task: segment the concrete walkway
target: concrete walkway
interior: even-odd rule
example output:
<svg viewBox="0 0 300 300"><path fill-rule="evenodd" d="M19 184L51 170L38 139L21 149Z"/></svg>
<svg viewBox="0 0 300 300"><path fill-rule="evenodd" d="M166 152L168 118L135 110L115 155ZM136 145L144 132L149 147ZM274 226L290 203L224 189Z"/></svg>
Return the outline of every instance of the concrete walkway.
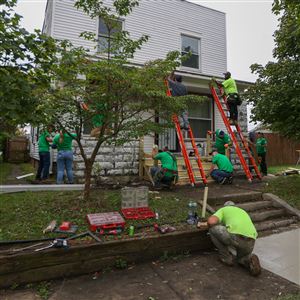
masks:
<svg viewBox="0 0 300 300"><path fill-rule="evenodd" d="M61 184L63 185L51 184L48 185L44 184L39 184L35 185L31 184L23 185L24 184L20 185L0 185L0 194L6 193L10 193L26 191L68 191L83 190L84 188L84 184Z"/></svg>
<svg viewBox="0 0 300 300"><path fill-rule="evenodd" d="M299 285L300 285L300 228L294 230L285 232L278 234L274 234L270 236L259 238L256 243L254 251L259 257L261 262L262 267Z"/></svg>

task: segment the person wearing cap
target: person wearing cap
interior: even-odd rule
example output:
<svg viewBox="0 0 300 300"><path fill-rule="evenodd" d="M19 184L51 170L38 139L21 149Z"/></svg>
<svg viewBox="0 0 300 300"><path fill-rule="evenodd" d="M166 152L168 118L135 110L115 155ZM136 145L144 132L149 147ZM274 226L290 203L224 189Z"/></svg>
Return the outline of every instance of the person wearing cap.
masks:
<svg viewBox="0 0 300 300"><path fill-rule="evenodd" d="M187 90L185 86L185 85L182 84L182 76L180 75L175 75L174 72L167 78L168 82L169 88L173 97L183 96L187 95ZM181 129L188 130L189 126L188 116L188 112L185 110L184 110L179 117L179 120Z"/></svg>
<svg viewBox="0 0 300 300"><path fill-rule="evenodd" d="M234 202L230 201L227 201L222 208L216 211L213 215L208 218L207 223L211 239L213 243L218 249L220 261L226 265L233 266L235 260L241 265L245 267L249 270L251 275L256 276L261 273L261 268L259 258L254 254L252 254L257 236L258 236L256 229L248 213L244 210L236 206ZM232 254L231 249L235 250L236 253Z"/></svg>
<svg viewBox="0 0 300 300"><path fill-rule="evenodd" d="M227 183L231 184L233 180L233 166L227 156L226 156L222 154L218 153L217 149L213 149L209 154L212 155L212 165L207 176L208 178L209 174L214 180L220 184L224 184Z"/></svg>
<svg viewBox="0 0 300 300"><path fill-rule="evenodd" d="M219 83L215 80L216 83L222 86L224 90L224 94L226 95L227 99L227 103L229 107L230 119L230 124L237 124L238 118L238 110L237 106L241 104L241 99L238 93L238 92L235 80L231 77L231 73L229 72L225 72L227 73L223 73L225 77L225 80L221 83Z"/></svg>
<svg viewBox="0 0 300 300"><path fill-rule="evenodd" d="M223 130L217 129L216 132L216 140L214 146L217 149L218 153L225 155L225 151L230 145L231 141L227 133L226 135L225 132Z"/></svg>

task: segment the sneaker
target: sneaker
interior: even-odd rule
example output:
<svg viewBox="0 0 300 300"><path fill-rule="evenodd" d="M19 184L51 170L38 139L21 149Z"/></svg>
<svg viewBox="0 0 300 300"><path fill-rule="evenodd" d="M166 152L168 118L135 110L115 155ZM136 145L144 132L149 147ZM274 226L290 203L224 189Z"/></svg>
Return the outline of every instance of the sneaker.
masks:
<svg viewBox="0 0 300 300"><path fill-rule="evenodd" d="M233 182L233 178L234 177L230 176L227 181L228 184L232 184Z"/></svg>
<svg viewBox="0 0 300 300"><path fill-rule="evenodd" d="M225 177L218 183L221 185L225 184L227 182L227 178Z"/></svg>
<svg viewBox="0 0 300 300"><path fill-rule="evenodd" d="M261 268L259 259L257 255L253 254L252 254L250 258L249 265L249 270L251 275L254 276L258 276L261 272Z"/></svg>

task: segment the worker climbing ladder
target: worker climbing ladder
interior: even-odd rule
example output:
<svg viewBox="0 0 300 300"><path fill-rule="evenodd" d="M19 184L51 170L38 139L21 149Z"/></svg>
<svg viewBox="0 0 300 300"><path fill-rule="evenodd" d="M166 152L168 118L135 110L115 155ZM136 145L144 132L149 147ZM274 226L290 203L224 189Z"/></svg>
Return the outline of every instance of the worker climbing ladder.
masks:
<svg viewBox="0 0 300 300"><path fill-rule="evenodd" d="M177 115L173 115L172 119L174 123L177 135L182 153L187 170L188 175L190 182L192 186L195 186L196 182L196 178L199 177L195 174L188 154L182 130ZM194 155L193 159L197 158L196 159L197 163L199 172L200 172L200 177L203 183L206 185L207 184L207 180L203 167L198 149L196 145L193 133L191 128L189 124L188 126L188 133L190 140L194 153L195 157ZM169 87L167 80L165 83L167 87L167 96L172 96Z"/></svg>
<svg viewBox="0 0 300 300"><path fill-rule="evenodd" d="M218 84L218 87L220 95L219 96L213 84L210 84L210 89L214 100L217 106L222 118L224 123L231 138L237 154L239 158L241 164L248 180L248 181L252 182L253 178L252 173L251 175L250 167L247 163L243 155L242 150L245 150L246 154L248 157L251 165L255 171L257 178L261 179L262 178L255 161L248 146L248 143L243 135L240 126L236 121L234 125L230 124L227 114L229 111L229 107L226 100L226 96L224 96L222 86ZM236 128L237 135L234 134L236 133L232 130L232 126L235 126Z"/></svg>

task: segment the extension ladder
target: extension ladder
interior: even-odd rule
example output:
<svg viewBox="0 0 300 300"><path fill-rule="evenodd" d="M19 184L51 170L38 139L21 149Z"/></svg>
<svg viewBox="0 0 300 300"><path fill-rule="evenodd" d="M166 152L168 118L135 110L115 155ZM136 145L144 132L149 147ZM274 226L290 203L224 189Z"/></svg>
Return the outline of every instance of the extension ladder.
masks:
<svg viewBox="0 0 300 300"><path fill-rule="evenodd" d="M187 172L190 182L193 187L196 183L196 179L197 175L195 175L187 150L182 131L178 117L174 114L172 117L175 127L180 146L181 150L187 170ZM196 145L193 133L190 125L189 125L187 130L194 153L197 163L200 174L200 177L202 181L205 185L207 184L207 180L203 167L198 149ZM165 82L167 89L167 96L172 96L167 80Z"/></svg>
<svg viewBox="0 0 300 300"><path fill-rule="evenodd" d="M242 152L244 150L250 161L251 166L254 168L257 178L261 179L262 177L259 171L254 158L251 153L246 140L242 133L240 126L236 121L234 125L231 125L225 111L228 113L229 111L229 107L226 100L226 96L220 96L217 94L216 90L212 84L210 84L210 89L214 100L222 117L223 121L232 140L237 154L244 171L249 182L252 182L253 178L250 170L250 166L247 164ZM223 91L222 86L218 84L219 91L221 95L223 95ZM232 130L231 126L235 126L236 128L237 135L234 134L236 133Z"/></svg>

